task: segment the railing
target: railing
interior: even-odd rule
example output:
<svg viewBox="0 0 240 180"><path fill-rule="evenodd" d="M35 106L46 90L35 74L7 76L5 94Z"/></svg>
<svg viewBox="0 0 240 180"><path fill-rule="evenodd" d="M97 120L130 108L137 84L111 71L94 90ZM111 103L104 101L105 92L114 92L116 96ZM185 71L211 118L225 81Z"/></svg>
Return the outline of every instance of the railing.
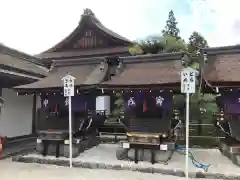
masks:
<svg viewBox="0 0 240 180"><path fill-rule="evenodd" d="M210 124L205 123L205 124L194 123L190 123L189 126L190 131L189 134L190 142L190 146L195 147L196 147L215 148L218 144L218 140L221 138L223 138L223 134L217 134L217 130L216 125L208 123ZM184 131L185 127L183 126L181 129L183 130L182 133L182 138L181 136L182 143L184 143L185 137L185 133Z"/></svg>
<svg viewBox="0 0 240 180"><path fill-rule="evenodd" d="M215 126L212 114L208 114L208 115L200 117L200 119L198 120L190 120L190 137L189 135L190 141L190 145L193 147L198 147L213 148L217 146L218 142L219 139L224 137L224 134L220 134L220 136L217 132L217 127ZM99 130L103 132L101 133L106 133L110 135L118 134L119 132L124 133L123 130L124 130L123 127L109 127L107 128L102 128ZM184 142L185 144L185 134L184 130L185 128L183 124L180 128L181 128L182 132L182 137L180 138L183 144Z"/></svg>

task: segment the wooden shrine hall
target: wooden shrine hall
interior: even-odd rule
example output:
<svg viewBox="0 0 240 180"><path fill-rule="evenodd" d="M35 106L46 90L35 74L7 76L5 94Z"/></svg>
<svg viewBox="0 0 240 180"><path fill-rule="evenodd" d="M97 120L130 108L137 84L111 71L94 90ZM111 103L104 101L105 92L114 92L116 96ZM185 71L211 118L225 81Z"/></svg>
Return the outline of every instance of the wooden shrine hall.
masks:
<svg viewBox="0 0 240 180"><path fill-rule="evenodd" d="M220 137L222 137L219 142L219 148L222 154L230 158L234 164L240 165L239 159L240 153L240 94L239 90L240 84L240 65L239 67L240 59L240 45L230 46L213 48L209 48L204 50L205 56L205 64L203 68L203 78L205 82L203 90L205 92L210 92L216 94L216 99L219 110L215 115L216 125Z"/></svg>
<svg viewBox="0 0 240 180"><path fill-rule="evenodd" d="M240 87L239 70L240 67L238 66L240 54L240 45L235 46L218 47L212 48L204 49L205 56L204 77L204 78L207 83L206 85L210 86L214 88L219 87L227 88L234 87Z"/></svg>
<svg viewBox="0 0 240 180"><path fill-rule="evenodd" d="M26 84L34 82L46 77L48 73L48 69L42 64L40 59L8 47L0 43L0 90L1 102L0 109L1 107L0 116L0 136L8 138L19 138L25 136L30 135L35 132L34 118L36 109L34 109L36 100L36 96L23 97L17 96L17 93L12 90L14 86Z"/></svg>
<svg viewBox="0 0 240 180"><path fill-rule="evenodd" d="M104 81L111 79L116 74L121 74L118 78L122 83L124 80L129 81L127 85L141 85L141 81L148 82L150 84L176 85L173 79L179 84L179 78L169 74L170 73L175 73L180 70L179 63L181 64L182 56L185 54L175 53L170 54L166 53L161 55L153 55L131 56L128 49L134 44L131 41L112 31L104 26L90 9L85 9L80 21L78 25L73 32L60 42L51 48L36 56L42 64L50 68L48 76L36 82L26 85L16 87L17 91L43 91L57 89L62 87L61 77L62 77L68 73L76 77L76 86L98 85ZM131 75L135 68L139 69L136 73L136 77L139 76L139 81L131 80ZM162 69L161 74L155 76L160 80L151 80L151 75ZM145 68L144 63L147 63L146 70L152 71L150 74L144 73ZM165 60L178 60L177 63L174 61L169 61L165 62ZM101 86L105 86L104 82ZM151 62L148 66L148 61ZM125 67L125 64L130 64ZM109 83L108 86L112 86Z"/></svg>
<svg viewBox="0 0 240 180"><path fill-rule="evenodd" d="M43 89L54 89L58 88L62 86L61 77L69 73L70 73L77 78L76 85L89 85L98 84L106 78L107 69L106 64L111 65L110 61L117 63L119 56L130 56L128 49L133 43L129 40L121 36L105 27L96 17L93 12L89 9L85 9L80 21L78 25L73 32L55 46L36 56L45 64L45 66L50 68L49 76L41 80L31 84L24 86L17 87L18 90L28 89L28 91L33 91Z"/></svg>
<svg viewBox="0 0 240 180"><path fill-rule="evenodd" d="M1 81L0 87L3 88L11 88L18 85L31 83L41 79L47 76L48 72L48 70L42 63L40 59L34 57L16 50L8 47L2 44L0 44L0 83Z"/></svg>
<svg viewBox="0 0 240 180"><path fill-rule="evenodd" d="M128 49L133 43L127 39L121 36L107 28L99 21L90 9L85 9L80 21L74 31L58 44L42 53L36 56L49 70L48 76L40 80L33 83L16 87L15 89L20 94L38 95L40 101L36 104L42 104L38 108L37 114L39 115L36 124L36 129L38 129L39 137L42 142L49 142L48 140L53 140L59 145L65 139L67 134L63 133L68 129L65 119L65 101L62 97L62 85L61 78L67 74L73 75L76 79L76 93L79 96L72 100L77 103L76 107L76 118L74 121L78 124L73 132L75 132L76 136L85 132L79 132L78 123L85 124L89 122L87 117L88 111L93 110L95 106L92 100L96 95L86 95L87 97L81 94L87 90L91 89L103 81L108 79L111 74L112 69L117 65L119 56L130 56ZM94 144L98 141L92 135L92 130L86 131L88 138L83 140L80 136L81 141L92 141L86 144ZM44 107L50 107L54 100L55 104L51 111L48 117L53 118L50 121L40 117L46 117L43 113L47 113ZM47 153L46 146L43 148L43 143L37 143L37 148L38 152ZM60 112L61 110L61 120L55 120L58 116L54 116ZM67 153L61 150L56 155L62 155ZM56 138L53 138L53 134L58 137L61 141L56 141ZM99 93L97 91L93 91L93 94ZM52 131L45 131L52 128ZM78 100L79 97L82 100ZM57 110L57 113L53 113Z"/></svg>
<svg viewBox="0 0 240 180"><path fill-rule="evenodd" d="M173 90L180 90L180 74L185 58L184 53L167 53L132 56L129 52L129 48L134 44L131 41L104 27L91 10L86 8L76 29L62 41L53 47L37 56L45 66L49 68L48 76L32 83L15 87L15 90L22 94L34 94L40 97L41 105L38 110L37 129L40 131L37 146L37 151L45 155L54 153L58 156L68 156L69 151L67 139L68 135L68 126L66 110L66 98L63 97L63 88L62 79L67 73L75 77L75 82L76 94L73 98L73 136L75 144L73 146L75 157L79 154L79 143L87 141L90 147L100 142L95 137L94 128L100 127L99 120L97 126L95 121L89 120L89 116L102 119L102 115L106 118L111 115L115 98L113 91L144 92L142 96L154 110L153 114L159 116L157 109L163 106L164 112L161 116L164 120L162 125L158 125L161 129L155 129L168 143L169 150L175 147L172 141L173 131L171 122L173 110L172 102L173 94ZM99 107L97 100L105 98L104 103ZM85 121L88 125L85 127L92 127L92 130L87 130L83 128ZM157 108L153 96L162 101L157 103ZM157 143L150 147L156 148L160 143L157 139ZM143 100L139 100L138 107L142 106ZM50 148L49 143L55 145L53 149ZM99 116L96 115L101 111L105 111ZM150 135L151 139L157 137ZM152 114L148 112L146 116Z"/></svg>
<svg viewBox="0 0 240 180"><path fill-rule="evenodd" d="M109 57L130 55L128 50L131 45L133 45L133 42L112 31L103 25L98 19L93 12L89 9L85 9L82 15L78 25L73 31L73 32L60 42L51 48L36 56L39 58L48 66L52 65L51 64L52 60L76 60L80 58L99 57Z"/></svg>

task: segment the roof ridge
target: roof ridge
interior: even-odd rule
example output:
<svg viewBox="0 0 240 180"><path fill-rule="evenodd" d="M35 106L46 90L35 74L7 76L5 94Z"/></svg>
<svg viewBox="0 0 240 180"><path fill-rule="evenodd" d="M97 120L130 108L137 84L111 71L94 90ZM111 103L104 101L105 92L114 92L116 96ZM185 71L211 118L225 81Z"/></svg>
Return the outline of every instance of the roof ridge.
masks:
<svg viewBox="0 0 240 180"><path fill-rule="evenodd" d="M151 62L166 61L177 60L179 57L179 60L183 60L182 59L185 54L184 52L176 52L172 53L163 53L153 54L141 55L133 56L119 57L124 63L128 63L145 62Z"/></svg>
<svg viewBox="0 0 240 180"><path fill-rule="evenodd" d="M119 56L119 59L123 61L123 63L129 63L148 62L169 61L174 60L181 60L185 53L183 52L177 52L173 53L168 53L150 54L145 55L129 56ZM73 66L76 65L83 65L98 64L106 60L107 57L90 57L88 58L83 58L71 59L53 60L52 67Z"/></svg>
<svg viewBox="0 0 240 180"><path fill-rule="evenodd" d="M82 18L83 18L87 16L91 17L92 19L93 20L94 20L99 23L101 24L101 23L97 17L95 15L91 9L87 8L83 10L83 15L82 13L81 18L79 22L80 24L82 20Z"/></svg>
<svg viewBox="0 0 240 180"><path fill-rule="evenodd" d="M67 36L55 45L47 50L39 54L55 51L58 47L61 47L65 42L70 40L73 37L82 29L83 25L86 21L87 20L91 20L89 21L93 23L94 27L95 25L101 31L102 31L110 36L111 36L116 39L123 41L123 44L129 45L133 44L133 42L115 32L105 27L95 15L90 8L86 8L81 16L80 20L77 27Z"/></svg>
<svg viewBox="0 0 240 180"><path fill-rule="evenodd" d="M203 50L205 53L213 55L214 54L221 54L236 53L240 53L240 45L233 45L229 46L224 46L216 47L204 48Z"/></svg>
<svg viewBox="0 0 240 180"><path fill-rule="evenodd" d="M125 37L117 33L103 25L99 19L93 14L94 15L90 15L91 21L99 28L103 31L114 37L122 40L127 42L128 43L132 43L133 45L133 42Z"/></svg>
<svg viewBox="0 0 240 180"><path fill-rule="evenodd" d="M11 48L1 43L0 44L0 53L6 54L11 56L16 57L23 60L30 62L37 65L41 66L45 67L44 66L41 62L37 62L37 61L41 61L41 59L34 56L28 54L24 52L17 50L13 48Z"/></svg>
<svg viewBox="0 0 240 180"><path fill-rule="evenodd" d="M84 65L99 64L105 60L105 57L99 57L97 58L85 58L73 59L69 59L59 60L53 61L52 66L55 67L70 66Z"/></svg>
<svg viewBox="0 0 240 180"><path fill-rule="evenodd" d="M99 57L102 55L112 54L112 53L116 54L120 52L129 52L128 49L128 47L124 46L114 46L116 47L106 48L98 48L86 50L72 51L53 52L46 52L41 54L35 55L39 58L42 58L43 60L48 59L55 59L55 60L60 58L85 58L81 56L98 57Z"/></svg>

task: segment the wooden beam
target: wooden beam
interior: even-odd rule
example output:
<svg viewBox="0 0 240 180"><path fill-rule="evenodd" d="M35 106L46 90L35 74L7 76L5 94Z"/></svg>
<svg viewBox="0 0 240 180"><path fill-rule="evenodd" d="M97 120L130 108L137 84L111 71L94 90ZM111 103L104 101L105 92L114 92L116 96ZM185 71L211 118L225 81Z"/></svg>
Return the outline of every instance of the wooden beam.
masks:
<svg viewBox="0 0 240 180"><path fill-rule="evenodd" d="M23 77L29 79L33 79L38 80L43 79L38 77L37 77L24 74L11 71L2 69L0 69L0 73L3 73L15 76L18 76Z"/></svg>

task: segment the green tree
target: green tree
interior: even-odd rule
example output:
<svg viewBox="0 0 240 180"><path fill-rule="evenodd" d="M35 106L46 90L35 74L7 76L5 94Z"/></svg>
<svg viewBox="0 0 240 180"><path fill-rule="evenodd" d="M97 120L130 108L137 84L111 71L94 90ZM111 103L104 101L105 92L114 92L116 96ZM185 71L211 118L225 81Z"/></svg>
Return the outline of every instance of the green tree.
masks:
<svg viewBox="0 0 240 180"><path fill-rule="evenodd" d="M177 26L178 22L177 22L173 11L172 9L169 13L168 20L166 21L166 25L164 29L162 31L162 35L150 36L146 37L145 39L140 41L136 41L134 46L129 49L130 53L134 55L141 54L154 54L164 52L178 52L182 51L187 52L187 44L181 39L179 34L180 32L179 28Z"/></svg>
<svg viewBox="0 0 240 180"><path fill-rule="evenodd" d="M113 114L115 117L120 117L122 112L124 111L124 102L123 95L121 93L117 93L116 96L116 101L113 103L116 105L116 109L114 109Z"/></svg>
<svg viewBox="0 0 240 180"><path fill-rule="evenodd" d="M129 52L133 55L145 54L144 53L144 52L142 48L138 42L134 42L136 43L131 47L129 48Z"/></svg>
<svg viewBox="0 0 240 180"><path fill-rule="evenodd" d="M163 47L162 52L186 52L187 50L187 45L184 40L181 39L173 36L168 35L164 35L162 39L163 43Z"/></svg>
<svg viewBox="0 0 240 180"><path fill-rule="evenodd" d="M160 52L163 51L164 46L162 41L154 36L151 36L147 37L143 40L137 41L135 45L131 48L130 47L130 52L135 55L138 54L155 54Z"/></svg>
<svg viewBox="0 0 240 180"><path fill-rule="evenodd" d="M200 69L200 65L202 60L201 51L201 49L208 47L208 45L207 41L201 34L196 31L195 31L190 35L188 45L188 52L190 55L190 63L189 63L192 68L196 69ZM200 79L199 90L199 94L200 92L202 87L202 83L203 71L201 71Z"/></svg>
<svg viewBox="0 0 240 180"><path fill-rule="evenodd" d="M124 111L124 99L122 94L120 93L116 93L116 99L114 103L116 106L113 111L111 115L107 120L109 122L118 122L119 119L121 119L121 117Z"/></svg>
<svg viewBox="0 0 240 180"><path fill-rule="evenodd" d="M177 37L175 38L180 39L180 31L178 27L177 26L178 23L175 17L173 10L170 10L167 21L166 22L165 28L162 31L163 36L169 35L173 37Z"/></svg>
<svg viewBox="0 0 240 180"><path fill-rule="evenodd" d="M188 51L191 55L192 56L200 56L200 52L202 48L204 48L208 47L208 44L206 39L199 33L195 31L190 35L188 45Z"/></svg>
<svg viewBox="0 0 240 180"><path fill-rule="evenodd" d="M187 51L187 44L182 39L178 39L175 37L168 35L164 36L150 36L143 40L136 42L134 46L129 49L130 53L134 55L141 54L152 54L168 52L179 52L183 51L183 52Z"/></svg>

